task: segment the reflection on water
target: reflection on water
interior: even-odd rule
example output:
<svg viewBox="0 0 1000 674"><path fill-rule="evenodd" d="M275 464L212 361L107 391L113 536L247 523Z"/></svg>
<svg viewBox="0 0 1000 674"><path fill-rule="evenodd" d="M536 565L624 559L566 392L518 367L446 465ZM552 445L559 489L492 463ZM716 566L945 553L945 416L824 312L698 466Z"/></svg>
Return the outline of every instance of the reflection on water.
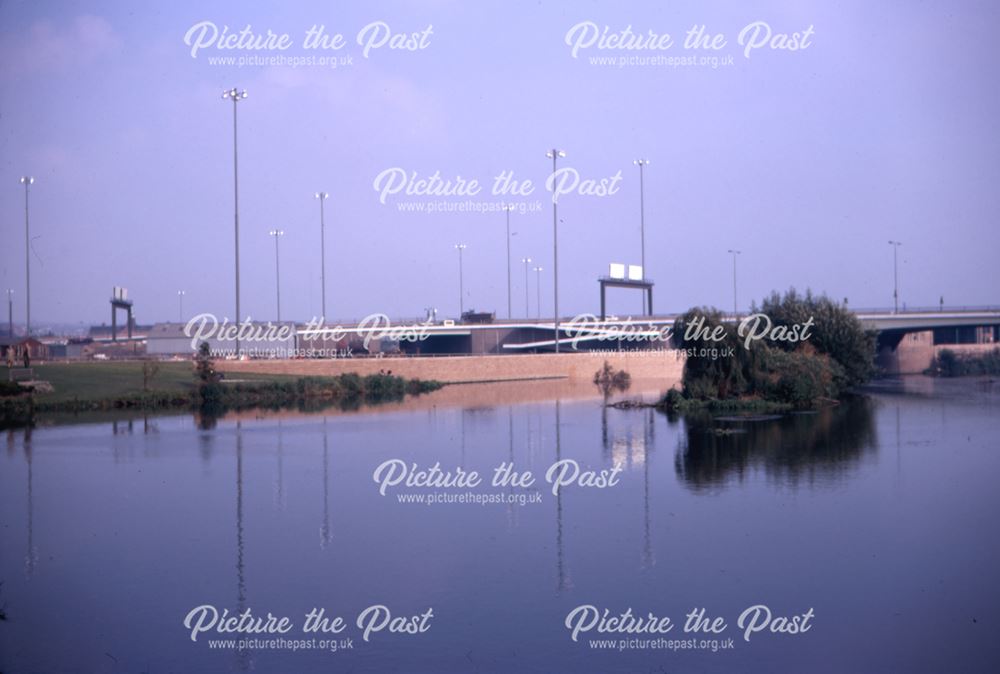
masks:
<svg viewBox="0 0 1000 674"><path fill-rule="evenodd" d="M771 479L796 485L801 479L810 482L839 480L855 469L866 452L874 451L876 444L874 402L868 397L855 397L835 406L823 408L813 413L799 413L758 420L741 421L730 418L721 421L709 415L690 415L683 419L684 430L675 458L677 472L682 481L693 489L717 486L732 480L743 480L750 471L762 468Z"/></svg>
<svg viewBox="0 0 1000 674"><path fill-rule="evenodd" d="M791 670L803 662L829 662L829 671L980 671L998 656L992 607L1000 600L997 585L972 580L992 578L1000 553L990 514L997 512L997 394L972 384L959 390L902 382L832 408L757 422L666 416L652 409L611 410L591 390L518 405L488 386L422 398L386 413L247 411L218 418L134 417L86 425L8 431L0 478L0 580L9 621L0 625L0 671L138 671L290 671L581 672ZM731 619L757 601L787 612L816 608L816 628L801 639L760 638L729 653L645 651L603 652L570 640L563 625L567 611L583 603L680 617L697 605ZM404 614L434 608L435 626L417 639L394 635L340 653L208 648L187 638L179 623L188 610L205 602L224 608L297 617L316 606L347 617L377 602ZM541 503L411 505L378 493L371 472L389 458L491 474L503 461L539 476L534 488L497 487L508 496L541 494ZM553 462L568 458L591 470L623 466L620 484L608 489L565 488L553 496L541 477ZM951 643L946 656L934 643Z"/></svg>

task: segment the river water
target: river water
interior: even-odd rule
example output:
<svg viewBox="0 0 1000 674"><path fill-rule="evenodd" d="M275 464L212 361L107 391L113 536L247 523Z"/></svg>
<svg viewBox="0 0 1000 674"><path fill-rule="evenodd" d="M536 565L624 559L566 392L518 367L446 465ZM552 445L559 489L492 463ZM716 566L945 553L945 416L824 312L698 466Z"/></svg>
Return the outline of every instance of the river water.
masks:
<svg viewBox="0 0 1000 674"><path fill-rule="evenodd" d="M817 413L756 420L674 419L651 409L608 409L590 387L532 384L455 387L383 408L305 414L264 412L205 419L182 416L99 419L6 432L0 472L0 672L649 672L800 671L823 672L990 672L999 670L1000 532L1000 386L979 380L908 379L880 381L865 396ZM393 460L452 473L478 471L483 482L471 488L380 486L372 476L381 464ZM286 634L223 634L209 627L207 605L214 610L289 617ZM661 633L599 632L587 609L671 619L673 628ZM319 608L344 621L342 632L305 633L305 614ZM506 462L536 477L531 486L491 485L494 470ZM726 624L716 633L684 632L686 616L698 609ZM545 474L555 462L581 473L554 494ZM266 644L228 643L228 639L274 640ZM770 630L797 623L798 633ZM207 631L192 634L198 618Z"/></svg>

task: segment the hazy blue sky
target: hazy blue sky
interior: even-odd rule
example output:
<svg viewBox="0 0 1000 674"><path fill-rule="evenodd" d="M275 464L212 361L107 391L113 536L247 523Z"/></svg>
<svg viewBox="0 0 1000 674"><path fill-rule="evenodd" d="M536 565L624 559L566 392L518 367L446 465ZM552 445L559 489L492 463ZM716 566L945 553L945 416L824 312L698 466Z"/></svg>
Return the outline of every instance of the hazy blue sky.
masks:
<svg viewBox="0 0 1000 674"><path fill-rule="evenodd" d="M458 313L456 242L465 242L466 306L507 314L503 214L402 212L400 201L438 201L396 194L382 204L372 182L386 168L479 180L485 188L473 201L491 203L491 178L503 170L535 182L535 194L516 200L543 204L540 212L512 215L515 314L524 313L523 255L542 261L543 314L551 312L552 221L545 150L556 145L583 178L622 177L617 193L606 197L567 195L559 200L561 314L598 311L597 279L611 262L639 262L639 181L633 158L651 158L646 175L647 274L656 280L656 309L674 311L698 304L732 306L731 248L739 248L740 304L792 285L848 298L853 306L888 306L892 300L892 239L900 240L901 301L911 305L998 303L1000 145L995 46L1000 14L994 2L507 2L281 3L268 10L244 3L15 2L0 3L0 123L2 130L0 286L15 288L17 320L23 321L24 262L22 174L32 174L33 321L106 322L112 285L128 286L140 322L177 319L177 289L186 290L185 309L233 316L232 116L220 90L235 85L250 91L239 110L243 312L261 320L274 317L273 241L267 230L282 228L282 316L303 319L320 312L318 189L332 193L327 205L328 313L340 319L377 312L414 317L431 305L447 316ZM216 56L305 56L304 31L321 24L345 37L340 66L236 66L211 63ZM284 51L201 50L193 57L184 35L202 20L239 31L288 33L294 46ZM675 46L660 52L586 48L573 57L566 33L583 20L618 31L671 33ZM776 34L814 29L808 48L796 52L758 48L745 58L738 33L753 21L766 21ZM418 51L374 49L365 57L355 39L363 27L378 20L398 34L431 31ZM727 66L601 65L591 59L627 55L677 57L712 54L735 61ZM716 52L684 50L684 32L697 23L726 36L727 45ZM615 293L610 308L622 315L639 311L639 298Z"/></svg>

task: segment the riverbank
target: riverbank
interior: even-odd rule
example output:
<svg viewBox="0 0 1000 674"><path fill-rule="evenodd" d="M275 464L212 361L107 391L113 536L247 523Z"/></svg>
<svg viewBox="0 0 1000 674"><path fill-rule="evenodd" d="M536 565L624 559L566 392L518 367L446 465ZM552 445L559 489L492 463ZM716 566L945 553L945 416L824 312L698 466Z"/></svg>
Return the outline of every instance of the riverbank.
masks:
<svg viewBox="0 0 1000 674"><path fill-rule="evenodd" d="M33 367L33 381L23 383L24 393L0 397L0 427L33 423L37 414L72 413L126 409L150 411L211 408L215 412L259 406L273 408L292 406L318 407L337 404L349 406L399 400L407 394L417 394L441 388L440 382L407 379L383 373L362 376L350 373L333 376L301 376L261 373L245 373L237 377L224 377L211 387L211 400L205 400L205 389L195 380L195 371L191 362L118 361L104 362L41 364ZM8 373L6 368L0 368L0 381L6 382Z"/></svg>
<svg viewBox="0 0 1000 674"><path fill-rule="evenodd" d="M926 373L934 376L949 377L959 377L985 375L1000 375L1000 346L988 350L982 349L974 352L953 350L949 348L939 350Z"/></svg>

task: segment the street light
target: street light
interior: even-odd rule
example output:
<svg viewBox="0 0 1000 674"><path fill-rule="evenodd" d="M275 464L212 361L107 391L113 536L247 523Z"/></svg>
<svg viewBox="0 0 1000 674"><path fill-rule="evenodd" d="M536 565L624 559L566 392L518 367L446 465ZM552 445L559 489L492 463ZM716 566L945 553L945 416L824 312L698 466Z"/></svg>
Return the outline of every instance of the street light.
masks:
<svg viewBox="0 0 1000 674"><path fill-rule="evenodd" d="M507 261L507 271L508 319L512 318L511 283L511 275L510 244L511 240L510 225L510 217L511 205L503 205L506 217L506 239Z"/></svg>
<svg viewBox="0 0 1000 674"><path fill-rule="evenodd" d="M538 267L534 267L533 269L536 273L536 318L540 319L540 273L544 269L540 266Z"/></svg>
<svg viewBox="0 0 1000 674"><path fill-rule="evenodd" d="M325 279L325 232L324 209L324 202L330 195L325 192L315 192L315 198L319 200L320 208L321 250L321 291L322 301L321 308L323 321L326 322L326 297L325 292L326 288Z"/></svg>
<svg viewBox="0 0 1000 674"><path fill-rule="evenodd" d="M13 302L12 298L14 293L14 289L7 289L8 301L8 327L9 337L13 338L14 334L13 325Z"/></svg>
<svg viewBox="0 0 1000 674"><path fill-rule="evenodd" d="M281 322L280 301L280 278L279 255L279 240L284 234L283 230L270 230L269 235L274 237L275 245L275 257L276 279L277 314L277 322Z"/></svg>
<svg viewBox="0 0 1000 674"><path fill-rule="evenodd" d="M555 176L557 169L557 160L566 156L565 152L554 148L545 153L547 157L552 159L553 165L552 183L553 199L553 232L554 242L553 249L554 307L554 324L555 352L559 353L560 349L559 338L559 319L558 296L558 230L557 207L557 199L555 193Z"/></svg>
<svg viewBox="0 0 1000 674"><path fill-rule="evenodd" d="M178 293L179 305L179 322L183 322L183 298L185 294L186 294L184 290L178 290L177 295Z"/></svg>
<svg viewBox="0 0 1000 674"><path fill-rule="evenodd" d="M893 246L894 285L894 291L893 295L894 299L894 313L898 313L898 270L897 255L898 247L902 245L901 242L890 240L888 243Z"/></svg>
<svg viewBox="0 0 1000 674"><path fill-rule="evenodd" d="M464 281L462 251L467 248L467 244L455 244L454 248L458 251L459 263L460 299L460 312L459 319L464 313Z"/></svg>
<svg viewBox="0 0 1000 674"><path fill-rule="evenodd" d="M237 143L237 103L246 99L248 95L246 90L239 90L235 87L222 92L222 100L231 100L233 104L233 127L234 149L234 221L235 243L235 286L236 308L236 323L239 324L241 320L240 303L240 274L239 251L239 218L238 195L238 166ZM239 331L237 330L235 341L237 358L240 353Z"/></svg>
<svg viewBox="0 0 1000 674"><path fill-rule="evenodd" d="M640 226L641 248L641 264L644 278L646 272L644 236L644 167L651 162L647 159L641 159L634 160L633 164L639 167L640 177ZM646 293L643 293L643 313L645 314L647 310L646 305Z"/></svg>
<svg viewBox="0 0 1000 674"><path fill-rule="evenodd" d="M734 299L734 318L738 316L737 301L737 287L736 264L736 256L742 253L738 250L731 249L727 251L733 255L733 277Z"/></svg>
<svg viewBox="0 0 1000 674"><path fill-rule="evenodd" d="M529 302L529 274L528 276L529 269L528 265L532 262L531 258L526 257L521 259L521 261L524 265L525 277L525 303L526 307L525 312L525 318L529 317L530 313Z"/></svg>
<svg viewBox="0 0 1000 674"><path fill-rule="evenodd" d="M29 249L30 245L29 224L29 195L30 187L34 182L34 178L30 176L24 176L20 178L20 183L24 185L25 195L25 245L26 275L26 336L30 336L30 260Z"/></svg>

